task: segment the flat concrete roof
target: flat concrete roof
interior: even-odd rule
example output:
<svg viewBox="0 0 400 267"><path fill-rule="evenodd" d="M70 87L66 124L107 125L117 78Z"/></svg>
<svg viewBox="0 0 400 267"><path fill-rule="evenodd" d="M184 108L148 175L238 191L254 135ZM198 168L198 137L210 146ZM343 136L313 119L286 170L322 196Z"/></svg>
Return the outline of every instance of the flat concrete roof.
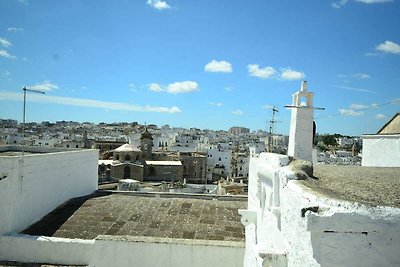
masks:
<svg viewBox="0 0 400 267"><path fill-rule="evenodd" d="M231 241L244 242L244 228L241 223L238 209L245 209L247 205L247 197L240 200L236 198L219 200L209 197L197 198L173 196L163 197L157 197L153 194L149 197L130 194L103 192L99 192L89 196L71 199L22 232L26 234L69 238L94 239L99 235L165 237L170 238Z"/></svg>
<svg viewBox="0 0 400 267"><path fill-rule="evenodd" d="M375 206L385 206L400 207L400 168L396 168L352 166L318 165L314 165L314 177L319 179L311 179L302 180L301 183L314 190L334 198L339 199L358 202Z"/></svg>

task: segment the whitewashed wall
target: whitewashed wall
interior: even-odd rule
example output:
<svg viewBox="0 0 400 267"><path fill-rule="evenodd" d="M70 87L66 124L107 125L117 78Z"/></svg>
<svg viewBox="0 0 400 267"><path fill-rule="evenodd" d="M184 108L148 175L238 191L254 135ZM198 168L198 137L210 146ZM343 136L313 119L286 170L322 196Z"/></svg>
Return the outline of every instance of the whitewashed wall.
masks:
<svg viewBox="0 0 400 267"><path fill-rule="evenodd" d="M363 140L362 159L362 166L390 167L400 167L400 134L384 135L378 134L380 135L366 135L362 136Z"/></svg>
<svg viewBox="0 0 400 267"><path fill-rule="evenodd" d="M0 157L0 175L2 179L0 181L0 234L11 233L20 231L41 218L59 205L72 198L89 194L93 192L97 189L97 174L98 150L77 150L77 151L37 154L25 154L24 158L17 156Z"/></svg>
<svg viewBox="0 0 400 267"><path fill-rule="evenodd" d="M365 206L358 203L335 200L314 192L301 184L289 167L285 166L289 160L285 156L267 153L261 153L259 158L251 158L250 167L248 209L239 211L242 215L242 222L246 227L246 249L244 266L329 266L400 266L400 209L387 207L375 207ZM318 206L318 210L311 210Z"/></svg>
<svg viewBox="0 0 400 267"><path fill-rule="evenodd" d="M9 260L27 262L36 262L56 264L89 265L87 266L106 267L112 266L119 267L133 266L148 267L160 266L171 267L181 267L185 266L196 267L238 267L243 266L244 246L243 242L234 242L157 238L145 237L101 236L94 240L71 239L47 237L36 237L24 235L0 236L0 260Z"/></svg>

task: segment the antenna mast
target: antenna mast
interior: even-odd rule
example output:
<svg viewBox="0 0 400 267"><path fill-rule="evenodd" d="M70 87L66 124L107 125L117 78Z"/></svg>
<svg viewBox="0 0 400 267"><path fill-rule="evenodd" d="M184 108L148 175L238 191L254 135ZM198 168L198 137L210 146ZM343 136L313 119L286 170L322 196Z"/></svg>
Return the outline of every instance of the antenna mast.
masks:
<svg viewBox="0 0 400 267"><path fill-rule="evenodd" d="M278 109L273 106L272 109L272 119L270 121L269 133L268 148L268 152L272 152L272 147L274 131L274 127L277 122L275 119L275 115L278 111L279 113Z"/></svg>

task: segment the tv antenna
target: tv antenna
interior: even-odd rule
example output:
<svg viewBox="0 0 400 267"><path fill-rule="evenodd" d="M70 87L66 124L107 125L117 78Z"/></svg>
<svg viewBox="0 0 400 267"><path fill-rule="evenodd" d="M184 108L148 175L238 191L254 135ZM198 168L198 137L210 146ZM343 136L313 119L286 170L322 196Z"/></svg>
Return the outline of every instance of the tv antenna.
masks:
<svg viewBox="0 0 400 267"><path fill-rule="evenodd" d="M272 117L270 121L269 131L268 148L268 152L272 152L272 145L274 132L275 128L275 124L279 122L280 121L276 121L275 118L276 113L280 111L274 106L272 108Z"/></svg>

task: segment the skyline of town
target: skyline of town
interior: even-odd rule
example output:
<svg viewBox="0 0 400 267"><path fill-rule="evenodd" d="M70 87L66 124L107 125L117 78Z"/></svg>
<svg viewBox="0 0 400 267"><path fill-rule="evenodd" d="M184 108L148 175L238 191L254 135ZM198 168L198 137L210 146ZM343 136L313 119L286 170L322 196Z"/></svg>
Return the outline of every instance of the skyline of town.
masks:
<svg viewBox="0 0 400 267"><path fill-rule="evenodd" d="M308 2L296 3L288 1L255 1L251 3L223 1L211 2L185 2L176 0L122 1L116 3L98 4L82 1L64 3L41 1L16 1L0 2L0 7L4 14L0 31L0 92L1 118L22 121L22 86L45 91L45 95L27 94L27 121L88 121L93 123L126 121L162 125L167 124L174 127L226 130L233 125L268 131L273 105L279 109L275 132L284 135L289 133L290 111L283 107L291 103L291 95L299 89L302 80L307 80L309 90L315 93L315 107L325 107L324 111L315 111L317 132L359 136L376 132L399 111L400 97L398 88L400 61L400 29L392 26L400 23L400 1L380 1L368 0Z"/></svg>

